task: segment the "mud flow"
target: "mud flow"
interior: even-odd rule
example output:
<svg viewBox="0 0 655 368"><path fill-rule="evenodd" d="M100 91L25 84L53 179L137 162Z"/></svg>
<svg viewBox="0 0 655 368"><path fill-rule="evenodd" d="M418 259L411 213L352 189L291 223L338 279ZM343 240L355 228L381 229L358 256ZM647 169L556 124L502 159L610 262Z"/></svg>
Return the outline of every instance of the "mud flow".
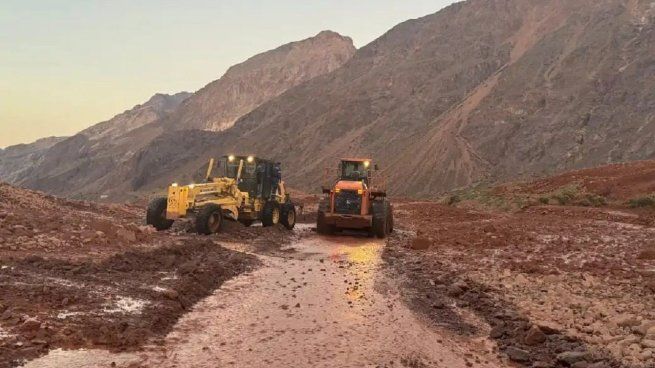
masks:
<svg viewBox="0 0 655 368"><path fill-rule="evenodd" d="M472 353L418 319L401 301L397 282L382 274L384 267L381 257L384 241L357 236L321 237L306 228L297 229L300 238L276 255L259 255L263 267L228 281L212 295L200 302L178 322L161 346L148 347L141 353L115 354L99 351L56 351L29 363L24 367L85 367L90 365L136 367L252 367L265 365L271 367L308 366L317 367L357 367L368 366L391 367L467 367L475 360L478 366L497 366L485 357ZM245 249L241 244L232 244L233 248Z"/></svg>

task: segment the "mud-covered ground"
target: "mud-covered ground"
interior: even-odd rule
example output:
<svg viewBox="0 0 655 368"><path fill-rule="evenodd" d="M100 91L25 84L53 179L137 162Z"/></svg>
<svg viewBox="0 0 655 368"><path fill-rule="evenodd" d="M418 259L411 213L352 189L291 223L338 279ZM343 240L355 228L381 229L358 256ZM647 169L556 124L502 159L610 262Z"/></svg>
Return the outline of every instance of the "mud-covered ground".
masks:
<svg viewBox="0 0 655 368"><path fill-rule="evenodd" d="M281 229L246 228L236 223L227 224L224 234L210 238L187 233L183 223L172 231L160 234L142 225L144 213L140 207L117 205L104 205L60 199L0 184L0 367L11 367L44 354L53 349L101 348L113 350L134 350L165 337L177 320L197 302L210 294L225 281L258 265L259 261L251 255L222 248L221 243L224 239L247 242L255 247L275 249L290 239L290 234Z"/></svg>
<svg viewBox="0 0 655 368"><path fill-rule="evenodd" d="M655 233L651 216L643 211L622 209L551 206L535 206L513 212L467 209L432 203L405 202L396 204L396 220L402 230L391 236L383 257L394 270L406 278L404 295L414 310L428 317L438 326L463 336L487 336L496 342L496 353L508 363L538 367L568 366L583 367L650 367L654 365L655 333L655 251L653 240Z"/></svg>

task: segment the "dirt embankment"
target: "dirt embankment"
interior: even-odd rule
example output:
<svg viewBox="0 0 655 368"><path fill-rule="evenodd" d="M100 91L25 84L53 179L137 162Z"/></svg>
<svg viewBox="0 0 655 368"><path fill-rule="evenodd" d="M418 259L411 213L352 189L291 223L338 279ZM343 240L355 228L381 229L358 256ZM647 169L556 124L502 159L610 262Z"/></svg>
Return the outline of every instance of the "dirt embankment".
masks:
<svg viewBox="0 0 655 368"><path fill-rule="evenodd" d="M262 249L267 247L280 248L290 235L278 234L278 229L246 228L236 223L226 226L226 234L213 237L202 237L187 233L183 224L170 232L156 233L143 225L143 210L139 207L120 205L106 205L65 200L0 184L0 367L11 367L41 355L54 348L88 348L97 347L115 350L135 350L147 343L156 343L168 333L179 317L188 311L196 302L209 295L225 281L256 266L258 262L254 256L225 249L219 245L226 241L250 244Z"/></svg>
<svg viewBox="0 0 655 368"><path fill-rule="evenodd" d="M391 238L384 257L393 268L407 278L406 298L415 309L428 317L439 326L464 336L489 336L497 343L495 351L510 362L532 367L653 367L655 343L655 251L653 219L633 210L552 206L537 206L514 212L483 212L429 203L405 203L396 204L396 216L401 230Z"/></svg>
<svg viewBox="0 0 655 368"><path fill-rule="evenodd" d="M508 184L497 187L493 190L494 194L507 197L518 196L526 196L540 200L549 199L558 202L569 200L570 201L591 201L590 205L594 204L594 199L602 204L609 204L617 206L643 207L644 204L655 205L655 161L639 161L627 163L608 165L569 172L551 177L518 184ZM638 203L648 198L654 199L647 203Z"/></svg>

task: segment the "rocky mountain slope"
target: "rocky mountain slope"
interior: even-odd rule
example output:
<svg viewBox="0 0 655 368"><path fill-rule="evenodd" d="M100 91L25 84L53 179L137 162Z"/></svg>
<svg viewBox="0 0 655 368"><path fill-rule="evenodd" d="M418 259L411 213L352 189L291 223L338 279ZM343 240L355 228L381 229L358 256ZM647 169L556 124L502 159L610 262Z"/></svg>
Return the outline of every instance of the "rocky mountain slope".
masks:
<svg viewBox="0 0 655 368"><path fill-rule="evenodd" d="M7 163L2 173L1 180L47 191L53 193L72 195L86 191L93 191L95 184L122 163L128 161L137 150L159 134L162 130L153 124L172 112L189 94L184 92L173 95L157 94L146 102L120 114L109 120L90 127L73 136L42 147L37 154L24 154L6 158ZM11 169L20 162L30 163L15 170ZM9 148L4 151L13 151L15 148Z"/></svg>
<svg viewBox="0 0 655 368"><path fill-rule="evenodd" d="M216 131L224 130L232 126L236 120L261 104L282 93L288 89L312 78L335 70L352 57L356 50L351 39L330 31L324 31L314 37L284 45L278 48L255 56L240 64L233 66L218 80L212 82L197 92L180 106L166 122L173 129L196 129Z"/></svg>
<svg viewBox="0 0 655 368"><path fill-rule="evenodd" d="M505 179L623 161L652 158L655 154L655 68L655 8L650 1L468 0L431 15L402 23L359 51L342 68L295 87L244 116L231 128L213 137L188 138L183 152L175 148L162 150L175 136L162 136L135 158L133 188L154 188L175 175L193 172L209 156L235 151L257 153L284 162L287 180L295 187L314 191L320 183L324 167L342 155L368 155L376 158L387 171L392 194L426 196L481 181ZM164 169L154 165L165 158L175 157Z"/></svg>
<svg viewBox="0 0 655 368"><path fill-rule="evenodd" d="M234 66L220 79L193 94L181 93L172 96L157 94L147 102L104 122L89 128L44 150L39 155L22 161L30 160L29 165L19 166L8 164L0 167L0 180L27 187L66 196L90 198L104 197L104 193L113 191L128 192L132 189L125 186L123 176L130 177L131 163L138 160L141 151L157 137L166 132L190 129L223 129L229 126L239 117L271 98L298 84L335 69L351 57L355 50L351 39L339 35L333 32L325 31L312 38L284 45L274 50L257 55L242 63ZM157 150L162 153L179 146L179 142L170 142L171 147L163 146ZM173 134L180 141L184 141L187 133Z"/></svg>
<svg viewBox="0 0 655 368"><path fill-rule="evenodd" d="M8 147L4 149L0 149L0 179L7 181L14 181L22 176L23 172L40 161L44 153L54 145L66 139L68 137L46 137L29 144L21 144Z"/></svg>

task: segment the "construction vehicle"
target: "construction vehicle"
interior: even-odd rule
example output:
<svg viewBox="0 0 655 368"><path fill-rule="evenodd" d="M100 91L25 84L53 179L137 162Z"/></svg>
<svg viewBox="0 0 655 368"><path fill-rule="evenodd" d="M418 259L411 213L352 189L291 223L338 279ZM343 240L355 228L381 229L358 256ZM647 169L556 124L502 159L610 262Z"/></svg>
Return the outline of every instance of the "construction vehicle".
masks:
<svg viewBox="0 0 655 368"><path fill-rule="evenodd" d="M371 159L346 158L340 160L335 182L330 187L323 187L324 198L319 202L317 218L317 231L322 234L330 234L343 229L365 230L372 236L384 238L393 231L393 207L387 199L386 193L385 182L379 173L377 165L372 166Z"/></svg>
<svg viewBox="0 0 655 368"><path fill-rule="evenodd" d="M169 186L167 196L153 199L147 209L147 223L160 231L169 229L176 219L195 218L195 230L200 234L208 235L219 232L225 219L230 219L248 226L259 220L265 228L280 224L290 230L294 228L296 220L296 210L281 178L279 164L252 156L242 156L229 155L220 158L216 165L220 176L212 177L214 159L210 160L204 182L182 186L175 182Z"/></svg>

